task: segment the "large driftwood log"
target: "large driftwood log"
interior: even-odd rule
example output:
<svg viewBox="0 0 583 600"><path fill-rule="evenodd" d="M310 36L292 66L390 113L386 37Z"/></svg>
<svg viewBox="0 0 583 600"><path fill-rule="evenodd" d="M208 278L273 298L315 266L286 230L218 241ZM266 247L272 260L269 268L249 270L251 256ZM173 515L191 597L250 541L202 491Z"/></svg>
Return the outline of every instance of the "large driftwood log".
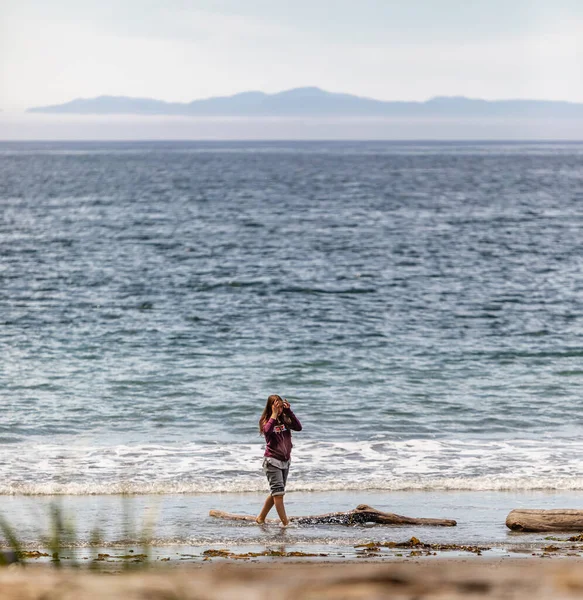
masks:
<svg viewBox="0 0 583 600"><path fill-rule="evenodd" d="M417 525L440 526L454 526L458 524L455 520L420 518L413 518L390 513L383 512L364 504L357 506L354 510L343 512L329 513L321 515L309 516L294 516L290 517L290 521L303 525L316 524L329 524L352 525L363 524L367 522L372 522L387 525ZM255 521L255 516L232 514L217 510L211 510L208 515L212 517L234 520L249 521ZM278 524L279 520L269 519L265 522Z"/></svg>
<svg viewBox="0 0 583 600"><path fill-rule="evenodd" d="M506 521L506 526L512 530L530 532L563 531L583 531L583 510L571 509L552 509L548 510L540 509L514 509L508 515Z"/></svg>

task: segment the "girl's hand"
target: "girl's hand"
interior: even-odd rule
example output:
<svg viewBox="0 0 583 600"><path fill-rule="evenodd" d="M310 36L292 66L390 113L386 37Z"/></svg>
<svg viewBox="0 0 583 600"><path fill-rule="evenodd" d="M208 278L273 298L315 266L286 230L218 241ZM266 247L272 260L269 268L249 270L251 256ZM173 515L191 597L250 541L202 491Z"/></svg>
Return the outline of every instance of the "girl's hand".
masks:
<svg viewBox="0 0 583 600"><path fill-rule="evenodd" d="M276 419L277 419L283 410L282 403L278 400L277 400L273 403L272 408L272 413L271 418Z"/></svg>
<svg viewBox="0 0 583 600"><path fill-rule="evenodd" d="M288 410L290 409L290 405L287 399L283 399L283 410Z"/></svg>

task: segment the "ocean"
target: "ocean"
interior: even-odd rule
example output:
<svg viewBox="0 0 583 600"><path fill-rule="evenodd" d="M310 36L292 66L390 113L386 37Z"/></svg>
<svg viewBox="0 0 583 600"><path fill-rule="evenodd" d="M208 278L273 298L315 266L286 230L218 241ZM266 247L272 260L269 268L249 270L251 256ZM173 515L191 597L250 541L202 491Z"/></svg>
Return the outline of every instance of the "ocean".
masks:
<svg viewBox="0 0 583 600"><path fill-rule="evenodd" d="M210 507L254 514L268 490L261 468L263 445L256 426L268 394L286 396L305 429L295 435L288 499L291 515L350 509L361 502L410 516L440 516L468 521L465 540L505 540L504 519L510 507L577 507L583 485L583 235L583 143L266 142L4 143L0 144L0 493L7 517L23 525L56 498L83 516L83 524L113 511L129 493L141 508L155 504L161 512L157 544L191 546L217 539L235 546L256 537L257 526L223 523L206 517ZM366 537L362 530L340 534L336 527L286 533L298 543L331 545ZM114 527L107 539L113 544L122 534ZM31 529L27 543L39 541Z"/></svg>

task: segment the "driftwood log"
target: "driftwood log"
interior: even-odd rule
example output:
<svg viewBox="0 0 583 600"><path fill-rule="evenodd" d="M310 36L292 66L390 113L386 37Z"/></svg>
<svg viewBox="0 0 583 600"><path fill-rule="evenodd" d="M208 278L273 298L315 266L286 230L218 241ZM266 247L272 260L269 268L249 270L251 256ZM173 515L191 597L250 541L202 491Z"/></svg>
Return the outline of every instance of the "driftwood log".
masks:
<svg viewBox="0 0 583 600"><path fill-rule="evenodd" d="M422 518L413 518L380 511L365 504L360 504L353 510L345 512L328 513L323 515L305 516L290 516L290 521L301 525L324 524L357 525L372 522L387 525L413 525L436 526L457 526L456 520ZM226 519L244 521L255 521L255 516L233 514L217 510L211 510L208 516ZM267 523L278 523L280 520L266 519Z"/></svg>
<svg viewBox="0 0 583 600"><path fill-rule="evenodd" d="M530 532L563 531L583 531L583 510L573 509L515 509L510 512L506 519L506 526L512 530Z"/></svg>

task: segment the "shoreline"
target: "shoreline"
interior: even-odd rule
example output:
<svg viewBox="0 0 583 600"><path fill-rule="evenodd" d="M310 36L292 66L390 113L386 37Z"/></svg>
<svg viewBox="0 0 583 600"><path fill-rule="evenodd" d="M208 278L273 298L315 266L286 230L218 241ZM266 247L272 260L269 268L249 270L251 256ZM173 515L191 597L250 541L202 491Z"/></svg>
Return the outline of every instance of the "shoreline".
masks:
<svg viewBox="0 0 583 600"><path fill-rule="evenodd" d="M335 547L325 550L311 548L307 545L266 543L262 545L236 546L218 542L207 546L183 546L147 545L118 543L107 546L61 546L55 555L54 549L41 545L16 551L23 566L48 567L52 565L67 568L113 571L131 568L155 568L159 566L193 566L235 564L344 564L367 563L392 564L413 562L420 560L427 562L446 561L506 562L545 559L574 559L583 557L583 535L558 534L549 535L535 543L522 541L491 545L425 542L415 537L399 542L371 541L341 548ZM11 563L15 557L14 551L5 546L2 551Z"/></svg>
<svg viewBox="0 0 583 600"><path fill-rule="evenodd" d="M126 498L90 496L7 498L1 514L15 533L20 549L39 553L37 558L29 558L29 564L51 564L53 551L46 546L56 532L55 509L68 526L60 531L60 557L64 567L76 562L85 567L102 554L96 566L121 569L126 561L136 560L137 555L150 554L150 564L220 564L231 561L238 563L288 563L297 559L306 562L365 562L375 559L388 563L425 558L429 561L461 559L502 560L533 558L558 559L583 557L583 540L568 540L574 534L513 532L504 525L509 509L517 507L539 507L552 508L581 505L577 493L548 493L451 492L437 493L329 492L291 495L288 505L289 515L323 514L331 509L350 510L364 501L381 510L420 517L457 518L456 527L432 527L416 525L386 525L367 523L356 526L334 524L292 525L286 528L275 525L259 526L253 522L223 520L209 517L209 510L219 507L233 513L250 513L265 498L259 494L168 495L163 497L141 496ZM8 541L4 539L3 550L11 550Z"/></svg>

